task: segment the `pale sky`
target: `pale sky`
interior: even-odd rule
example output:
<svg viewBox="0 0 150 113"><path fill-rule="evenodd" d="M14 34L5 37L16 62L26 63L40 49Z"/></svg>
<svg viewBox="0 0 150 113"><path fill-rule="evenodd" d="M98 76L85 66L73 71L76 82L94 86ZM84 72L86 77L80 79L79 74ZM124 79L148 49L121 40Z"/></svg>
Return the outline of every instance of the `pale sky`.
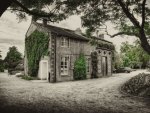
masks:
<svg viewBox="0 0 150 113"><path fill-rule="evenodd" d="M0 17L0 49L2 52L3 59L5 57L7 52L8 52L8 48L12 46L16 46L21 53L23 54L24 52L24 45L25 35L29 26L31 22L31 16L30 18L29 16L27 21L23 21L19 23L18 23L19 21L16 16L16 15L7 11ZM60 27L68 28L67 29L75 30L76 28L80 28L83 30L84 30L81 26L81 20L79 16L72 16L66 20L63 21L59 23L58 23L53 24ZM133 43L135 39L135 37L124 37L124 38L119 36L114 38L110 38L107 36L105 36L105 40L107 40L113 42L116 47L117 51L119 51L121 43L127 41L130 43ZM115 31L110 24L108 30L110 34L114 34L115 32ZM150 4L150 0L146 0L149 2Z"/></svg>

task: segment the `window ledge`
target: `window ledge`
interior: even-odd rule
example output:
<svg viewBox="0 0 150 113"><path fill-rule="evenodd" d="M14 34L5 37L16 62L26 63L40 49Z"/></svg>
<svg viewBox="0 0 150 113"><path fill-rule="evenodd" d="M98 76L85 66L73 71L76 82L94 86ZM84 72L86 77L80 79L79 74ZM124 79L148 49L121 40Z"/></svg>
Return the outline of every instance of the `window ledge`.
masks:
<svg viewBox="0 0 150 113"><path fill-rule="evenodd" d="M69 76L71 75L65 74L61 74L62 77Z"/></svg>

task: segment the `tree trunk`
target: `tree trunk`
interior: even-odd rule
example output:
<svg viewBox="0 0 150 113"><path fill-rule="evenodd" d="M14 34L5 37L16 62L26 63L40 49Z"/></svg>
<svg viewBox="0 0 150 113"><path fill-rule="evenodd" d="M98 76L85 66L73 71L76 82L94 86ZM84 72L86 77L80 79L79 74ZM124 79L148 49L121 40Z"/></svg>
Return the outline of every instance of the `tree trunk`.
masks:
<svg viewBox="0 0 150 113"><path fill-rule="evenodd" d="M12 0L0 0L0 18L2 15L12 3Z"/></svg>
<svg viewBox="0 0 150 113"><path fill-rule="evenodd" d="M139 40L140 38L142 48L150 55L150 46L147 40L147 38L144 31L144 28L139 31L140 35Z"/></svg>

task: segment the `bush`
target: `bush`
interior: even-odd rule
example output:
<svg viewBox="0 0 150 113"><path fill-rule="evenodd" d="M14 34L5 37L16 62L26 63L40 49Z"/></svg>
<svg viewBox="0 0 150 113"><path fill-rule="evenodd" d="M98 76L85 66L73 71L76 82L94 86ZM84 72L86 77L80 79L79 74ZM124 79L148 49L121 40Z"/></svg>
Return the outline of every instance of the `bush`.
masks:
<svg viewBox="0 0 150 113"><path fill-rule="evenodd" d="M138 96L150 97L150 74L141 73L141 74L136 75L138 76L133 77L123 85L121 89L125 92L133 95Z"/></svg>
<svg viewBox="0 0 150 113"><path fill-rule="evenodd" d="M22 75L22 79L29 80L34 80L34 78L33 77L24 75L23 77Z"/></svg>
<svg viewBox="0 0 150 113"><path fill-rule="evenodd" d="M79 58L75 61L74 68L74 79L77 80L81 80L86 79L86 62L85 58L83 54L80 54Z"/></svg>

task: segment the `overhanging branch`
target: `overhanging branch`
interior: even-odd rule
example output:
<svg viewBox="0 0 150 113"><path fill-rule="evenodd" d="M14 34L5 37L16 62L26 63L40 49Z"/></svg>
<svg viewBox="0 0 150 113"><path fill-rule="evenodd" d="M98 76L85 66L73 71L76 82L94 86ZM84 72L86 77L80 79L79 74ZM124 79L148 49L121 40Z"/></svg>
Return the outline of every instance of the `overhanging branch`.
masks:
<svg viewBox="0 0 150 113"><path fill-rule="evenodd" d="M145 22L145 10L146 0L143 0L142 7L142 22L141 27L144 28Z"/></svg>
<svg viewBox="0 0 150 113"><path fill-rule="evenodd" d="M140 25L136 18L135 19L134 15L132 15L128 9L129 8L124 7L126 6L123 2L122 0L117 0L117 1L122 9L123 11L133 24L134 25L138 28L140 28Z"/></svg>
<svg viewBox="0 0 150 113"><path fill-rule="evenodd" d="M139 37L138 35L134 33L124 32L119 32L117 33L112 35L108 34L106 35L108 35L112 38L117 36L122 35L134 36Z"/></svg>
<svg viewBox="0 0 150 113"><path fill-rule="evenodd" d="M23 9L18 11L22 11L28 13L26 14L33 15L39 17L45 17L50 19L50 21L51 21L50 17L54 16L54 13L48 12L50 13L45 14L38 12L37 12L30 10L18 1L16 0L12 0L14 4L18 5L21 9L22 8ZM11 10L12 10L12 9L11 8ZM15 8L15 10L16 10L16 9Z"/></svg>
<svg viewBox="0 0 150 113"><path fill-rule="evenodd" d="M107 25L106 24L102 24L106 27L102 29L105 29L106 35L111 36L109 37L113 38L117 36L122 35L134 36L139 37L139 35L135 33L131 32L119 32L115 34L112 35L108 33Z"/></svg>

